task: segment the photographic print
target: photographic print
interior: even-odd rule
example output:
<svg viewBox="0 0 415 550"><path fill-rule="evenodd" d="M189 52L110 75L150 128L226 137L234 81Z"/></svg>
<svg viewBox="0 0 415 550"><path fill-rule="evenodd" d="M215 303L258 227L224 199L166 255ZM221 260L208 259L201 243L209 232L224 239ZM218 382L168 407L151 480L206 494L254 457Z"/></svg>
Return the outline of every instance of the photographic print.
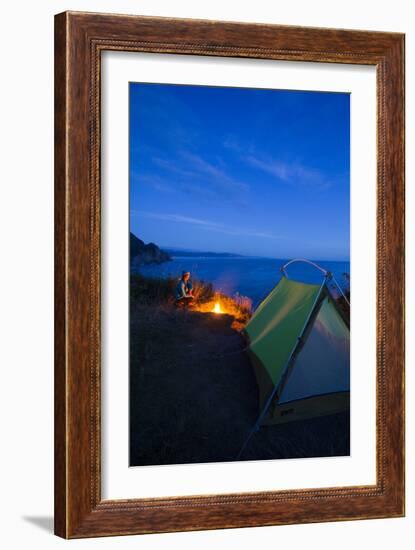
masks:
<svg viewBox="0 0 415 550"><path fill-rule="evenodd" d="M341 456L350 455L350 96L346 93L139 83L129 83L130 198L130 466Z"/></svg>

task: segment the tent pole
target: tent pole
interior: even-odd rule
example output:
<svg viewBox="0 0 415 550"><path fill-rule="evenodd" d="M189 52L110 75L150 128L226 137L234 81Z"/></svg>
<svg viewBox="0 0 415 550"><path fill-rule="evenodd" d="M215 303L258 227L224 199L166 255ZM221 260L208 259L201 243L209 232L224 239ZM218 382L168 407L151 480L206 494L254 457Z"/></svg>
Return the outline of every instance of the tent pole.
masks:
<svg viewBox="0 0 415 550"><path fill-rule="evenodd" d="M281 269L285 274L286 272L286 268L290 265L294 263L301 262L308 264L314 267L324 274L326 276L330 273L324 269L316 263L310 260L302 258L296 258L289 261L281 267Z"/></svg>
<svg viewBox="0 0 415 550"><path fill-rule="evenodd" d="M344 299L350 307L350 303L343 292L343 291L340 286L337 282L334 276L332 276L332 278L334 282L339 290Z"/></svg>
<svg viewBox="0 0 415 550"><path fill-rule="evenodd" d="M297 339L297 341L292 350L284 368L281 380L283 380L293 357L304 334L307 328L315 308L319 300L329 274L326 274L321 285L314 302L309 314ZM267 412L270 405L276 393L280 386L280 384L276 384L273 389L263 408L258 417L254 426L247 437L238 454L236 459L239 460L243 453L252 436L259 428L262 420Z"/></svg>

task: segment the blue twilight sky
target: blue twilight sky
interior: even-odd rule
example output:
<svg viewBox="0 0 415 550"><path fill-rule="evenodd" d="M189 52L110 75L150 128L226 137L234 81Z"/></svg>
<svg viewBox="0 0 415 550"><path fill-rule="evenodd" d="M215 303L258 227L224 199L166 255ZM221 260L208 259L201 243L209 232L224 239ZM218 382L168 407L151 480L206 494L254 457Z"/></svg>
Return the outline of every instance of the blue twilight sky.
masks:
<svg viewBox="0 0 415 550"><path fill-rule="evenodd" d="M130 217L131 231L145 242L153 241L159 246L280 258L303 257L324 260L349 260L350 170L350 103L348 94L335 93L130 83Z"/></svg>

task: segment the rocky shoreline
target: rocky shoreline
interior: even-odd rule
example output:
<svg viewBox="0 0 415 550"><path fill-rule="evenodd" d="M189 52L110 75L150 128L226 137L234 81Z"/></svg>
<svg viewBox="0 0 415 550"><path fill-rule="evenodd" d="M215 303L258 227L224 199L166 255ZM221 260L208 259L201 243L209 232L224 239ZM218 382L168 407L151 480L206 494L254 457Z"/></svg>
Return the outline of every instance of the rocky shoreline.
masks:
<svg viewBox="0 0 415 550"><path fill-rule="evenodd" d="M152 243L145 244L143 241L130 232L130 262L132 267L138 267L143 265L156 264L160 264L172 260L172 257L165 251L159 248L156 244Z"/></svg>

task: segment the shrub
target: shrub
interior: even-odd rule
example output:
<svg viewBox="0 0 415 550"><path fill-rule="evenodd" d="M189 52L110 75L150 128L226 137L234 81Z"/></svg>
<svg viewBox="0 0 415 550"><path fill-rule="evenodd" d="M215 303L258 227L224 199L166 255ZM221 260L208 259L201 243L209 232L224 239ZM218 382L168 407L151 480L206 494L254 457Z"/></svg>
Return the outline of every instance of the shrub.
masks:
<svg viewBox="0 0 415 550"><path fill-rule="evenodd" d="M130 279L130 297L132 302L144 304L169 304L174 302L174 293L179 279L172 277L165 278L145 277L139 274L133 274ZM195 299L198 303L204 303L212 299L215 293L212 284L197 280L193 280L193 292Z"/></svg>
<svg viewBox="0 0 415 550"><path fill-rule="evenodd" d="M201 280L194 279L193 281L194 310L206 313L212 312L216 303L219 302L223 312L233 316L238 325L236 328L243 328L252 314L252 300L248 297L237 294L232 297L214 290L212 283L207 283ZM167 278L145 277L139 274L135 274L130 276L130 297L131 305L136 304L159 306L174 304L174 292L179 280L172 277Z"/></svg>
<svg viewBox="0 0 415 550"><path fill-rule="evenodd" d="M213 287L212 283L205 283L204 281L195 279L197 280L193 280L193 294L197 303L204 303L210 301L213 297L215 293Z"/></svg>
<svg viewBox="0 0 415 550"><path fill-rule="evenodd" d="M151 304L161 304L169 302L173 302L173 297L174 289L177 284L174 278L156 278L144 277L138 274L135 274L130 276L130 299L132 303Z"/></svg>

